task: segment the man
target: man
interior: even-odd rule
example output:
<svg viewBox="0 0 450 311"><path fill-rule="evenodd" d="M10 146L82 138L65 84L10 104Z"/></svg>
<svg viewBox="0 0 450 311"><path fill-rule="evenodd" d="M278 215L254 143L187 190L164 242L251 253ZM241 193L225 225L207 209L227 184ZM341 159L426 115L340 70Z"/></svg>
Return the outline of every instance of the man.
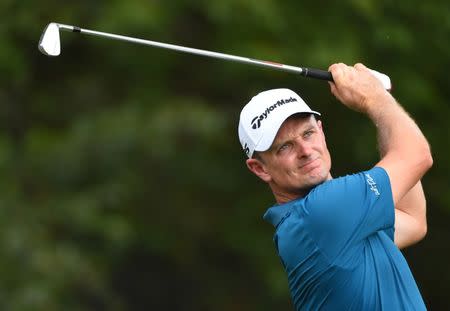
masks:
<svg viewBox="0 0 450 311"><path fill-rule="evenodd" d="M286 89L269 90L256 95L241 111L239 127L239 139L248 157L246 164L251 171L270 186L277 203L265 213L264 219L276 226L274 240L277 252L287 273L292 300L296 310L426 310L423 300L407 263L399 249L415 243L423 238L426 232L425 199L420 182L421 178L432 165L432 159L428 143L415 123L364 65L347 66L343 64L333 64L329 69L333 76L334 82L330 84L332 94L345 105L368 116L377 128L381 160L370 170L333 179L330 173L331 161L327 147L321 121L317 118L320 114L310 109L296 93Z"/></svg>

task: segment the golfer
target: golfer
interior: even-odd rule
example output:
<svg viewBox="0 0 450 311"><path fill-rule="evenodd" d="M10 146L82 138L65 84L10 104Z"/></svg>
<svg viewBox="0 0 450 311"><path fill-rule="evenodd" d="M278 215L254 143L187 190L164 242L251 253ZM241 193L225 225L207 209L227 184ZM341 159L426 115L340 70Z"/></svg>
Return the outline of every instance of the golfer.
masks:
<svg viewBox="0 0 450 311"><path fill-rule="evenodd" d="M429 145L417 125L382 85L363 64L348 66L344 64L334 64L328 68L334 80L330 85L332 94L344 105L366 115L376 126L379 144L380 161L366 171L336 178L330 175L331 161L319 113L310 109L296 93L287 89L276 89L263 92L255 96L241 111L239 126L239 139L248 158L246 162L248 169L270 186L277 204L267 210L263 218L275 226L274 239L276 250L286 271L292 300L296 310L425 310L426 308L416 283L405 259L399 249L406 247L421 240L427 232L425 199L420 180L433 163ZM353 137L341 137L347 140Z"/></svg>

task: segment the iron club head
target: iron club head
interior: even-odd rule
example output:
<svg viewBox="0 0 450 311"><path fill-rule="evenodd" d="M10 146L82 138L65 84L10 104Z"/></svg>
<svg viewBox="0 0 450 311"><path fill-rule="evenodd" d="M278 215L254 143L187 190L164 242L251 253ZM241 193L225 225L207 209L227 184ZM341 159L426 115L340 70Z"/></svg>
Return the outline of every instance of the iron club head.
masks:
<svg viewBox="0 0 450 311"><path fill-rule="evenodd" d="M49 23L43 32L39 41L38 47L41 52L46 55L51 56L56 56L60 55L60 39L59 28L58 24L54 23Z"/></svg>

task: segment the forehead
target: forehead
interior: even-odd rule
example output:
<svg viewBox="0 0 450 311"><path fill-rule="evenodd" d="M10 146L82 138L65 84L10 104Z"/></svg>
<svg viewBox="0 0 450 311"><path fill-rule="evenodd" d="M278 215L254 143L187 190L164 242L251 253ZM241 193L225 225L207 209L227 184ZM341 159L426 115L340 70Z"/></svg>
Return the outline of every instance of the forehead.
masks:
<svg viewBox="0 0 450 311"><path fill-rule="evenodd" d="M290 117L284 121L277 134L274 140L273 145L282 140L283 140L293 134L298 135L298 132L311 126L316 126L317 122L312 114L297 114Z"/></svg>

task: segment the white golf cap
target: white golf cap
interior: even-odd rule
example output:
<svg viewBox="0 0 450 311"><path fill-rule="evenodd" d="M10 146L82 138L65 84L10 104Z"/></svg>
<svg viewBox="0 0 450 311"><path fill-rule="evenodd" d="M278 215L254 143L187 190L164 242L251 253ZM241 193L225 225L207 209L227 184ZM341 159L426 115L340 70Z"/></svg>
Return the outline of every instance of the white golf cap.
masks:
<svg viewBox="0 0 450 311"><path fill-rule="evenodd" d="M281 88L264 91L253 97L241 111L238 130L240 142L244 151L250 159L253 155L254 151L265 151L270 148L275 138L280 127L287 118L298 113L307 113L321 115L318 112L311 110L301 97L290 89Z"/></svg>

